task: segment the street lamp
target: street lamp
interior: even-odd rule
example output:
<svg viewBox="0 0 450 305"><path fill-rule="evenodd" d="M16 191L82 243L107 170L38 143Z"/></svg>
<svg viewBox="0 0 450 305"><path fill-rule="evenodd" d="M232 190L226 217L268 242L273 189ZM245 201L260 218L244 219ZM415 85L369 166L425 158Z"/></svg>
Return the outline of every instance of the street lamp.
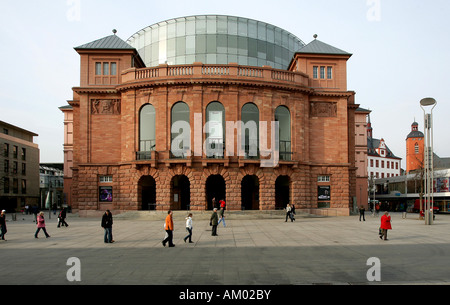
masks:
<svg viewBox="0 0 450 305"><path fill-rule="evenodd" d="M437 103L435 99L431 98L425 98L420 101L421 107L424 113L425 143L424 159L425 165L425 196L426 200L425 205L426 209L425 218L425 225L431 225L433 220L433 181L434 177L433 150L433 129L432 127L433 117L432 113ZM426 113L425 107L432 107L430 113Z"/></svg>

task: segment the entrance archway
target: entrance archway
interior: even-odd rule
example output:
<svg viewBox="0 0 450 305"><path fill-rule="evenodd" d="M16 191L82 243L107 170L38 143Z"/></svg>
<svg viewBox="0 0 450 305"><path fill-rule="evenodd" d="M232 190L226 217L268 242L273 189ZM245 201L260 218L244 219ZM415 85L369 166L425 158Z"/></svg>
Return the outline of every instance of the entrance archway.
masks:
<svg viewBox="0 0 450 305"><path fill-rule="evenodd" d="M190 182L188 177L184 175L177 175L172 178L171 185L171 210L190 210Z"/></svg>
<svg viewBox="0 0 450 305"><path fill-rule="evenodd" d="M241 186L241 202L242 200L241 206L242 210L259 210L259 178L255 175L247 175L242 179Z"/></svg>
<svg viewBox="0 0 450 305"><path fill-rule="evenodd" d="M215 207L219 208L219 202L222 198L226 201L226 184L224 178L220 175L210 175L206 181L206 194L207 210L211 210ZM214 197L216 203L214 207L212 201Z"/></svg>
<svg viewBox="0 0 450 305"><path fill-rule="evenodd" d="M290 201L290 180L289 176L280 176L276 179L275 186L275 208L278 209L284 209Z"/></svg>
<svg viewBox="0 0 450 305"><path fill-rule="evenodd" d="M143 210L155 210L156 208L156 183L155 179L151 176L144 176L139 180L138 187L138 195L139 195L138 199L141 204L140 209Z"/></svg>

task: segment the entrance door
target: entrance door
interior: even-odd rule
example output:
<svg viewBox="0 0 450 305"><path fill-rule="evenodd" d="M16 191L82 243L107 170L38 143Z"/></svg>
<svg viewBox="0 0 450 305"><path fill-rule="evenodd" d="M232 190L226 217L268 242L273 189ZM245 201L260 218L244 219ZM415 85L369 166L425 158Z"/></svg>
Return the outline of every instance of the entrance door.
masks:
<svg viewBox="0 0 450 305"><path fill-rule="evenodd" d="M254 175L247 175L242 179L241 186L241 196L242 206L241 206L243 210L259 210L259 178Z"/></svg>
<svg viewBox="0 0 450 305"><path fill-rule="evenodd" d="M190 182L188 177L184 175L179 175L174 177L173 178L171 184L172 188L171 195L171 203L172 201L171 208L173 210L190 210Z"/></svg>
<svg viewBox="0 0 450 305"><path fill-rule="evenodd" d="M290 178L287 176L279 176L276 181L275 184L275 208L278 209L284 209L290 201Z"/></svg>
<svg viewBox="0 0 450 305"><path fill-rule="evenodd" d="M222 198L226 203L226 186L224 178L220 175L213 175L209 176L206 182L206 194L207 210L211 210L215 207L219 208L219 202ZM215 199L215 206L213 206L213 199Z"/></svg>
<svg viewBox="0 0 450 305"><path fill-rule="evenodd" d="M145 176L140 179L139 184L139 189L141 206L141 210L155 210L156 208L156 184L155 179L151 176Z"/></svg>

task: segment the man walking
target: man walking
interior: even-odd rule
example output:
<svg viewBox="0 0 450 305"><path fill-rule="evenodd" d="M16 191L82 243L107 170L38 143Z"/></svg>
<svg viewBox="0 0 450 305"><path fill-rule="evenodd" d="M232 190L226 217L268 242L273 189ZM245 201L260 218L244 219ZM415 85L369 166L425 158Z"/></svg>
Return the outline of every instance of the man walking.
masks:
<svg viewBox="0 0 450 305"><path fill-rule="evenodd" d="M169 243L169 247L175 247L175 245L173 243L173 229L174 231L173 219L172 214L173 214L172 210L169 210L166 218L164 227L167 234L166 233L166 237L162 242L163 246L165 247L167 242Z"/></svg>

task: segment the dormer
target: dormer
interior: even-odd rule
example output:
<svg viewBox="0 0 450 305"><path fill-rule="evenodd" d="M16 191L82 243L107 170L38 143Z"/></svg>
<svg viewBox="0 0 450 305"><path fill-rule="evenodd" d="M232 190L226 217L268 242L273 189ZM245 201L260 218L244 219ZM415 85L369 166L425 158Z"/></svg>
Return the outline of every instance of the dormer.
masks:
<svg viewBox="0 0 450 305"><path fill-rule="evenodd" d="M296 52L289 68L290 71L301 72L307 74L310 79L309 86L314 89L321 90L347 91L347 61L353 55L316 39Z"/></svg>
<svg viewBox="0 0 450 305"><path fill-rule="evenodd" d="M386 145L384 139L381 139L380 142L379 146L377 150L377 152L381 157L385 157L387 156L387 152Z"/></svg>
<svg viewBox="0 0 450 305"><path fill-rule="evenodd" d="M134 67L141 68L145 66L136 49L131 46L117 36L115 34L74 48L80 55L81 59L80 78L80 87L93 86L114 86L121 83L121 72L129 68Z"/></svg>

